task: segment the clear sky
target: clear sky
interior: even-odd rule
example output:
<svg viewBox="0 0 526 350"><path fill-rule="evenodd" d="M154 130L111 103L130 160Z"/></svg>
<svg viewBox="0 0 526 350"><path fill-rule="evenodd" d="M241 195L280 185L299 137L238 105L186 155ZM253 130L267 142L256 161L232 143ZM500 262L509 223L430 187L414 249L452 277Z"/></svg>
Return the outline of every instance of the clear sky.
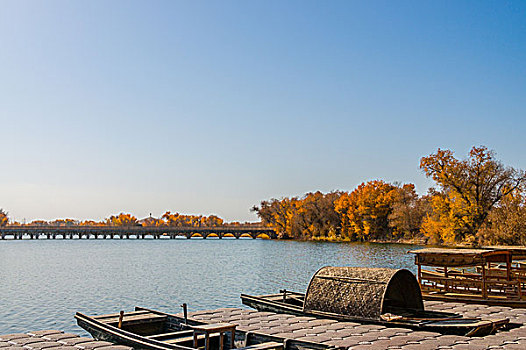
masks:
<svg viewBox="0 0 526 350"><path fill-rule="evenodd" d="M0 1L0 206L18 220L66 218L99 219L124 211L140 217L161 215L166 210L198 214L216 214L228 220L257 220L248 208L264 199L303 194L310 191L351 190L363 181L374 179L415 183L421 194L432 184L419 169L419 159L440 147L450 149L463 158L473 145L487 145L506 164L526 170L526 1L493 1L52 1Z"/></svg>

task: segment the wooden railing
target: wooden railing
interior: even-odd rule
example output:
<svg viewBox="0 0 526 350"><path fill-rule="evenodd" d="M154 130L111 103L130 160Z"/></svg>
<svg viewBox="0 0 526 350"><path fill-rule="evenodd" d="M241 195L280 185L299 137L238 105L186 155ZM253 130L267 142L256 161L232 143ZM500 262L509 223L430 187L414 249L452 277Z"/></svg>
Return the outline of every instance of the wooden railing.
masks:
<svg viewBox="0 0 526 350"><path fill-rule="evenodd" d="M510 280L503 276L486 275L486 278L479 274L473 273L449 273L447 277L436 272L422 270L421 281L421 287L424 292L440 292L466 294L479 296L483 298L492 297L503 297L517 299L522 299L526 294L526 278L518 274L514 274L512 279Z"/></svg>

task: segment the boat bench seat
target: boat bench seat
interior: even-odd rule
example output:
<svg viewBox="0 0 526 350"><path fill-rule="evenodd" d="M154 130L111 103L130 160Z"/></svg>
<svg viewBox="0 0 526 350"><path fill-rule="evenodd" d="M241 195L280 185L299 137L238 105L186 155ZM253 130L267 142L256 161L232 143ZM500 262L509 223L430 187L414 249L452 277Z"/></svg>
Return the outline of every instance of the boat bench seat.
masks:
<svg viewBox="0 0 526 350"><path fill-rule="evenodd" d="M272 349L281 350L285 349L283 343L276 342L272 341L271 341L269 342L268 342L257 344L247 346L245 347L235 349L238 350L269 350Z"/></svg>
<svg viewBox="0 0 526 350"><path fill-rule="evenodd" d="M188 336L180 337L174 337L170 339L163 339L159 341L161 341L170 344L176 344L189 342L193 342L194 337L192 335ZM201 335L197 335L197 339L200 340L206 339L204 334L199 334ZM209 338L210 339L218 338L220 334L213 334L215 335L210 335Z"/></svg>
<svg viewBox="0 0 526 350"><path fill-rule="evenodd" d="M158 340L178 338L177 337L189 336L193 335L193 331L191 330L180 330L182 331L177 331L165 333L150 335L145 338Z"/></svg>
<svg viewBox="0 0 526 350"><path fill-rule="evenodd" d="M93 316L93 318L102 322L106 322L107 319L118 319L120 315L120 313L112 313L114 314L109 314L97 315ZM140 310L138 311L127 312L126 311L125 316L134 316L144 314L151 314L151 312L147 310Z"/></svg>
<svg viewBox="0 0 526 350"><path fill-rule="evenodd" d="M164 322L167 318L167 316L149 312L147 313L128 313L124 314L122 322L123 322L123 325L129 325L141 323L160 322ZM115 317L110 315L110 316L103 315L105 316L98 319L101 323L117 325L119 321L119 316Z"/></svg>

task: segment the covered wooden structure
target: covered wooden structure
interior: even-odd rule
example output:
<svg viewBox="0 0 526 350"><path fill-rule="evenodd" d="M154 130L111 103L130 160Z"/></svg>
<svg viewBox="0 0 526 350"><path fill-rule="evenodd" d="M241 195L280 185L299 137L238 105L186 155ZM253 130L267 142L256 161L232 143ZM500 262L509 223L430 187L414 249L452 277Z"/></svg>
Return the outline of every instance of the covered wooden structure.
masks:
<svg viewBox="0 0 526 350"><path fill-rule="evenodd" d="M485 320L476 318L464 318L458 314L425 310L419 283L413 273L404 269L399 270L384 268L352 267L329 267L319 269L311 279L305 294L281 289L280 294L252 295L241 294L242 303L263 312L285 313L293 315L315 317L342 321L378 324L388 327L407 327L413 329L469 336L481 336L490 334L509 323L508 319Z"/></svg>
<svg viewBox="0 0 526 350"><path fill-rule="evenodd" d="M398 310L424 310L423 302L419 285L413 274L407 270L398 270L383 268L344 267L329 267L319 269L311 279L306 293L303 311L319 311L368 319L379 320L381 315L388 313L393 313Z"/></svg>
<svg viewBox="0 0 526 350"><path fill-rule="evenodd" d="M525 280L512 268L513 251L505 249L461 249L425 248L409 252L415 254L415 263L418 269L417 277L421 287L424 299L470 301L506 305L510 304L526 305L526 299ZM424 265L435 269L428 270L422 269Z"/></svg>
<svg viewBox="0 0 526 350"><path fill-rule="evenodd" d="M526 246L485 246L481 248L494 251L507 251L511 254L512 266L511 268L513 272L524 275L526 274L524 270L526 270Z"/></svg>

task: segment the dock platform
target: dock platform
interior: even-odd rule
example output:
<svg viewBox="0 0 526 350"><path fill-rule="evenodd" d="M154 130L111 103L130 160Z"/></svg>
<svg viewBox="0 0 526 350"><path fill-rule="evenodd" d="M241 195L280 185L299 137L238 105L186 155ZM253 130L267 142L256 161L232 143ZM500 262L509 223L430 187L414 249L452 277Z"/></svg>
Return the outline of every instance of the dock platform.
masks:
<svg viewBox="0 0 526 350"><path fill-rule="evenodd" d="M516 327L509 330L500 331L493 335L482 337L468 337L442 334L438 333L354 322L341 322L334 320L303 317L237 308L223 308L188 313L189 319L209 323L229 323L236 324L238 330L268 334L284 338L300 340L335 346L342 349L355 350L365 350L400 349L404 350L445 349L465 350L502 349L513 350L526 349L526 309L433 301L425 302L425 308L429 310L442 311L462 314L464 317L499 318L508 318ZM77 335L56 330L45 330L32 332L0 335L0 350L132 350L132 348Z"/></svg>
<svg viewBox="0 0 526 350"><path fill-rule="evenodd" d="M32 332L10 334L4 335L0 335L0 350L42 350L46 349L55 350L133 350L131 347L113 344L105 341L98 341L92 338L82 337L71 333L67 333L57 330L44 330Z"/></svg>
<svg viewBox="0 0 526 350"><path fill-rule="evenodd" d="M443 335L439 333L423 331L416 331L404 328L397 328L351 322L341 322L333 320L304 317L236 308L225 308L194 312L189 312L189 319L210 323L226 322L236 324L238 330L258 332L285 338L302 340L331 345L351 350L367 350L398 349L406 350L423 349L441 349L470 350L495 349L522 350L526 349L526 309L455 303L433 302L425 302L425 308L431 310L459 313L467 317L482 317L486 319L497 318L509 318L511 323L521 324L510 330L500 331L493 335L482 337L469 337L450 335Z"/></svg>

